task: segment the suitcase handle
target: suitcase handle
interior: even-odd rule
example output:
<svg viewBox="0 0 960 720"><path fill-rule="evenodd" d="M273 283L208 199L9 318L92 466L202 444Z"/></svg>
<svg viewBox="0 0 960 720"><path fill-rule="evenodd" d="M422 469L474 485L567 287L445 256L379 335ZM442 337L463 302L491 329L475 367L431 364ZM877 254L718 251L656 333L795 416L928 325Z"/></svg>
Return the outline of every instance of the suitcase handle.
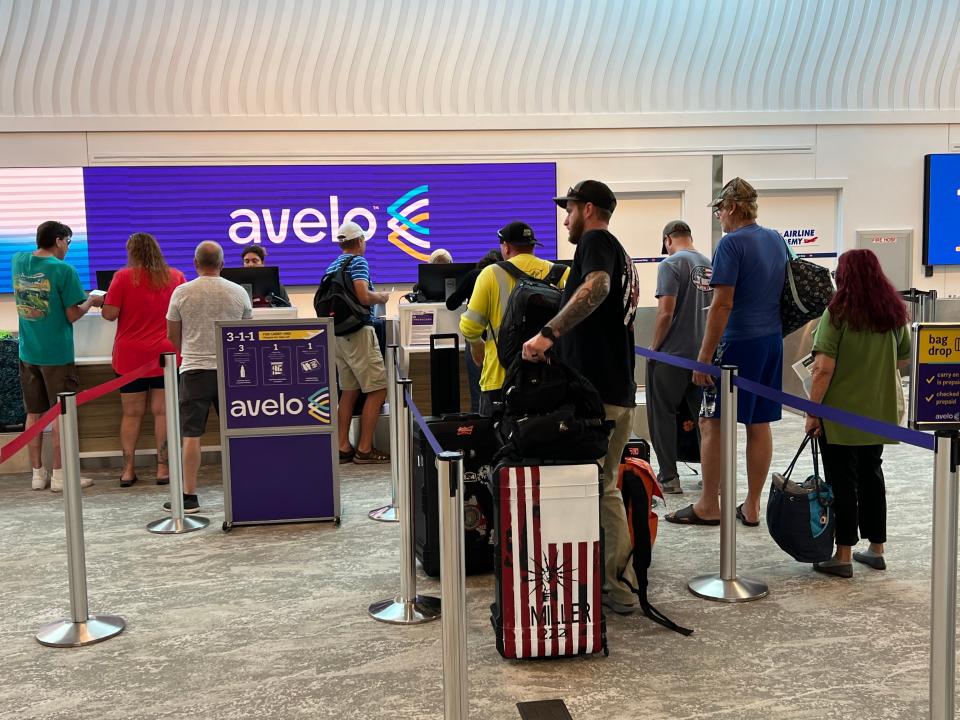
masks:
<svg viewBox="0 0 960 720"><path fill-rule="evenodd" d="M459 342L460 336L456 333L445 333L441 334L431 334L429 347L432 352L436 347L436 340L448 340L452 339L454 342L454 349L459 353Z"/></svg>

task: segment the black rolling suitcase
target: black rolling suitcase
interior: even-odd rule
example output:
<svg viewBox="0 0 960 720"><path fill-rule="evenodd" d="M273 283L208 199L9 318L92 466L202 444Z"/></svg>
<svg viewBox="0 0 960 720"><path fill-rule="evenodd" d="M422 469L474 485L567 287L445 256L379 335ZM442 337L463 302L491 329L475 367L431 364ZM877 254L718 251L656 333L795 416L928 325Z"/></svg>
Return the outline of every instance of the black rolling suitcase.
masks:
<svg viewBox="0 0 960 720"><path fill-rule="evenodd" d="M492 459L498 447L491 419L470 414L437 416L424 418L443 450L459 450L463 452L464 488L464 549L466 574L489 573L493 567L493 503L488 484ZM423 434L418 424L414 423L412 436L413 480L415 534L415 552L426 574L437 578L440 573L440 555L438 497L438 474L435 462L436 456Z"/></svg>

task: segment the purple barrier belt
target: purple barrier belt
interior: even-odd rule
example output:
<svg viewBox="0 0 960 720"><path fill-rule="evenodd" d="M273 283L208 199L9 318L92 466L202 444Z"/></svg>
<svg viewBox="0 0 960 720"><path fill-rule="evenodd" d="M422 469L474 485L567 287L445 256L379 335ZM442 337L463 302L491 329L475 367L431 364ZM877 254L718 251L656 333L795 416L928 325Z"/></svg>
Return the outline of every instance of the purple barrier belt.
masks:
<svg viewBox="0 0 960 720"><path fill-rule="evenodd" d="M429 428L427 423L408 392L405 392L404 395L407 403L417 423L420 427L428 443L431 447L435 454L439 456L444 451L436 437Z"/></svg>
<svg viewBox="0 0 960 720"><path fill-rule="evenodd" d="M822 418L880 436L932 451L935 447L935 439L933 435L887 423L846 411L812 402L808 399L782 392L743 377L734 376L734 384L743 390ZM709 373L717 377L720 373L719 367L711 366L640 347L635 347L636 354L686 369Z"/></svg>

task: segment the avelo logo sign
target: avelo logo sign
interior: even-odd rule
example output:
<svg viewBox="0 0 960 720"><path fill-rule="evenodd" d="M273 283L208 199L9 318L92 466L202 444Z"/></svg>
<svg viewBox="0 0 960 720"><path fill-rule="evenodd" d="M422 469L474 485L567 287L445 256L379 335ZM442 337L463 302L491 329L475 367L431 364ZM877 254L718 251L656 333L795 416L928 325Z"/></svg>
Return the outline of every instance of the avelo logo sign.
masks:
<svg viewBox="0 0 960 720"><path fill-rule="evenodd" d="M285 242L291 232L296 239L309 244L320 242L329 234L332 242L337 242L333 234L343 222L354 221L361 225L370 239L377 231L377 222L371 209L360 207L351 208L340 220L340 199L338 195L330 195L326 211L315 207L304 207L293 212L293 208L281 208L277 217L268 207L258 210L250 208L239 208L230 213L230 219L235 221L229 227L228 238L239 245L260 244L265 240L277 244Z"/></svg>
<svg viewBox="0 0 960 720"><path fill-rule="evenodd" d="M326 211L318 207L290 208L281 208L277 215L270 209L238 208L230 213L231 224L228 231L229 239L239 245L260 244L266 241L276 244L284 243L291 234L300 241L309 244L320 242L329 235L332 242L337 242L333 234L341 224L350 221L357 222L364 230L368 240L373 239L378 229L377 219L372 209L363 207L353 207L340 219L340 195L329 195ZM408 255L420 261L429 261L430 243L426 238L431 230L423 224L429 217L428 185L421 185L410 190L387 207L387 225L391 232L387 240Z"/></svg>
<svg viewBox="0 0 960 720"><path fill-rule="evenodd" d="M298 416L305 413L321 424L330 424L329 390L325 387L312 394L305 402L297 397L288 397L283 391L275 398L234 399L230 401L229 412L233 418L244 418Z"/></svg>

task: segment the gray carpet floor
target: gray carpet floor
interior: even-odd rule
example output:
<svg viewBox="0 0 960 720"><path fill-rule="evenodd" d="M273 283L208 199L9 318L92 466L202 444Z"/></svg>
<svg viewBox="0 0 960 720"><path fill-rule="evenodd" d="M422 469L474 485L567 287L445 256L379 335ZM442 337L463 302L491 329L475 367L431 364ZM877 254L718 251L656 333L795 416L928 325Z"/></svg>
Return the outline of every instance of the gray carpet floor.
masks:
<svg viewBox="0 0 960 720"><path fill-rule="evenodd" d="M140 484L124 491L117 486L116 473L91 473L98 483L83 494L90 610L124 616L129 626L118 638L81 649L50 649L32 638L39 627L69 611L62 500L59 495L30 491L28 476L0 476L0 718L359 718L442 718L440 623L401 628L371 621L365 611L371 602L394 595L398 588L398 526L371 522L365 513L389 498L388 468L345 466L342 478L343 524L264 526L220 531L223 514L219 466L204 468L200 496L210 528L183 536L155 536L144 531L168 495L145 471ZM487 720L518 718L515 702L562 697L575 719L694 718L924 718L928 688L932 453L895 445L885 455L889 510L888 571L881 573L857 565L852 581L825 577L783 555L762 527L737 530L740 574L769 582L769 598L737 605L708 602L690 595L685 582L694 575L718 570L718 529L661 525L651 572L651 600L672 618L697 630L686 639L641 617L608 616L609 656L547 661L505 661L497 655L489 619L493 576L467 578L470 716ZM774 470L783 470L803 431L800 421L791 415L776 426ZM696 476L685 475L686 499L670 496L670 510L696 497ZM438 583L420 576L420 592L438 595Z"/></svg>

